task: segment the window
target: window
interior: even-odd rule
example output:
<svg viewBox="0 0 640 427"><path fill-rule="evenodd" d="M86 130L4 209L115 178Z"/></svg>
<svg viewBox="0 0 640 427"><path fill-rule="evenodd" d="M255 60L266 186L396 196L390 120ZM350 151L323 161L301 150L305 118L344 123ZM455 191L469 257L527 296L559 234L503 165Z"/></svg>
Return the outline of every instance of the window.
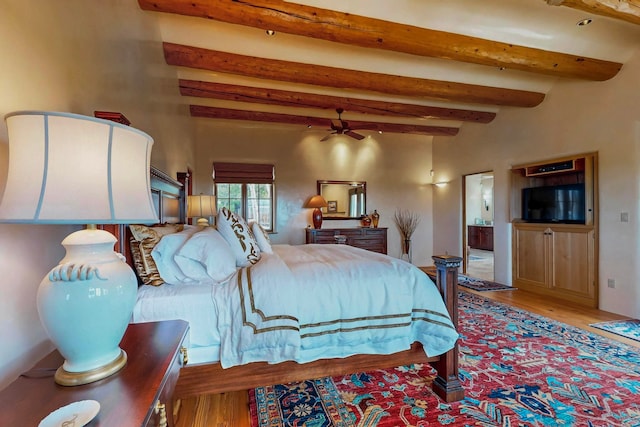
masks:
<svg viewBox="0 0 640 427"><path fill-rule="evenodd" d="M214 163L214 169L213 176L214 180L217 209L225 207L249 221L257 221L266 231L273 231L275 222L274 169L274 165L256 164L226 163Z"/></svg>

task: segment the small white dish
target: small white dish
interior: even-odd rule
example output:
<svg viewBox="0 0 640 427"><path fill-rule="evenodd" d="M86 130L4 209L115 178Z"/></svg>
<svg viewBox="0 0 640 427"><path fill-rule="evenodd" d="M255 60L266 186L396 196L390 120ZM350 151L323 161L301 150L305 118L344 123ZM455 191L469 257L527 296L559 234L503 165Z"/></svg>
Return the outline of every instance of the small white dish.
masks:
<svg viewBox="0 0 640 427"><path fill-rule="evenodd" d="M71 403L52 412L39 423L38 427L80 427L84 426L92 420L98 413L100 409L100 403L94 400L84 400Z"/></svg>

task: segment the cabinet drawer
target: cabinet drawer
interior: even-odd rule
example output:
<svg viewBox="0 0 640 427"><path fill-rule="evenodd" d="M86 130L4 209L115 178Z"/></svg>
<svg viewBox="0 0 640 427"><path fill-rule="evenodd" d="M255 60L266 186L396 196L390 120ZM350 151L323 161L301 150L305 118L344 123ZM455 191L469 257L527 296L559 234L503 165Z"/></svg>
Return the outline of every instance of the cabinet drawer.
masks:
<svg viewBox="0 0 640 427"><path fill-rule="evenodd" d="M150 409L150 414L145 427L174 426L173 416L174 406L173 396L176 384L178 380L180 369L184 365L183 361L184 359L182 351L178 351L174 358L161 386L156 396L156 400L154 404Z"/></svg>
<svg viewBox="0 0 640 427"><path fill-rule="evenodd" d="M369 239L359 238L355 238L348 242L350 244L354 246L361 247L381 247L384 243L384 239L382 238L375 238Z"/></svg>
<svg viewBox="0 0 640 427"><path fill-rule="evenodd" d="M385 254L387 253L387 228L369 228L359 227L357 228L315 229L306 228L306 243L325 244L329 244L336 243L335 236L338 235L347 236L346 244L368 250Z"/></svg>
<svg viewBox="0 0 640 427"><path fill-rule="evenodd" d="M316 237L312 243L321 244L329 244L336 243L335 238L333 234L329 235L320 235L316 236Z"/></svg>
<svg viewBox="0 0 640 427"><path fill-rule="evenodd" d="M386 229L374 228L364 228L363 230L363 234L369 238L376 238L383 239L385 238L387 233Z"/></svg>
<svg viewBox="0 0 640 427"><path fill-rule="evenodd" d="M362 234L361 229L335 229L336 233L334 234L344 235L351 239L357 238L362 236Z"/></svg>

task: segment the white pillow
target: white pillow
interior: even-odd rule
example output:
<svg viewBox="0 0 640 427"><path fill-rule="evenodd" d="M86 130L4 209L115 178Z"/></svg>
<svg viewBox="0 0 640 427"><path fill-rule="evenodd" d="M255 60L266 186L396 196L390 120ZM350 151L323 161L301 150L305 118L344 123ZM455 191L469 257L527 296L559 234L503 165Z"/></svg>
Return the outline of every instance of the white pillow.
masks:
<svg viewBox="0 0 640 427"><path fill-rule="evenodd" d="M202 231L194 234L180 249L175 257L176 262L183 270L193 268L192 264L197 264L206 271L206 275L217 282L225 282L236 270L236 260L229 245L219 232L213 228L209 227Z"/></svg>
<svg viewBox="0 0 640 427"><path fill-rule="evenodd" d="M251 230L243 218L238 216L225 207L218 212L217 219L217 229L227 242L231 248L236 260L237 267L245 267L257 263L260 259L260 250Z"/></svg>
<svg viewBox="0 0 640 427"><path fill-rule="evenodd" d="M186 283L201 279L203 276L208 278L205 269L201 265L197 265L200 271L190 271L189 274L185 274L180 266L175 262L174 258L176 254L180 249L193 235L193 228L176 233L164 235L152 251L151 255L156 264L159 275L165 283L171 284Z"/></svg>
<svg viewBox="0 0 640 427"><path fill-rule="evenodd" d="M251 230L258 245L261 252L266 253L273 253L269 236L262 226L256 221L252 221L250 225L251 226Z"/></svg>

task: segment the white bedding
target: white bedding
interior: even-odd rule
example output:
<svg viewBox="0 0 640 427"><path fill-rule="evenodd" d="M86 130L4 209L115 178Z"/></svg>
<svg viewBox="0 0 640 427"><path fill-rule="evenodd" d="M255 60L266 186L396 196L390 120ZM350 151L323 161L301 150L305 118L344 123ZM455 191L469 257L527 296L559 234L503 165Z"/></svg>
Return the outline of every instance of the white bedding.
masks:
<svg viewBox="0 0 640 427"><path fill-rule="evenodd" d="M190 346L201 355L194 362L219 361L226 367L258 361L275 363L285 360L295 360L302 363L323 358L338 358L356 354L387 354L407 349L415 341L422 342L427 355L438 355L452 348L458 336L450 320L443 302L433 282L418 268L398 259L345 245L273 245L273 254L264 254L258 264L238 270L227 282L210 285L184 284L140 287L133 322L140 322L180 318L190 322Z"/></svg>

